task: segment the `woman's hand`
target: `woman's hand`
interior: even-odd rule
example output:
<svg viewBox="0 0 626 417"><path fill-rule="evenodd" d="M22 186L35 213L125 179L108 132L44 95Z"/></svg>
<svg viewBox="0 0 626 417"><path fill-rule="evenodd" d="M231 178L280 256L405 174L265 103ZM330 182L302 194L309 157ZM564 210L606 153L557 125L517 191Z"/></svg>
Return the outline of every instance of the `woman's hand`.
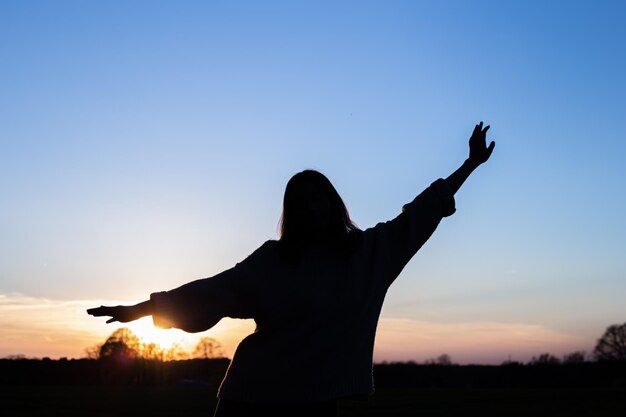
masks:
<svg viewBox="0 0 626 417"><path fill-rule="evenodd" d="M142 303L132 306L104 306L88 309L87 313L95 317L108 316L112 317L105 323L111 323L117 321L123 323L134 321L146 315L145 307Z"/></svg>
<svg viewBox="0 0 626 417"><path fill-rule="evenodd" d="M465 181L478 166L488 160L495 146L495 142L492 141L488 148L486 145L486 133L490 126L489 125L482 129L483 121L476 125L472 134L469 140L469 158L463 162L461 166L446 178L446 182L453 195L457 192Z"/></svg>
<svg viewBox="0 0 626 417"><path fill-rule="evenodd" d="M495 142L491 141L488 148L486 145L486 133L490 126L488 125L483 129L483 121L476 125L472 134L469 140L469 161L477 167L488 160L495 146Z"/></svg>

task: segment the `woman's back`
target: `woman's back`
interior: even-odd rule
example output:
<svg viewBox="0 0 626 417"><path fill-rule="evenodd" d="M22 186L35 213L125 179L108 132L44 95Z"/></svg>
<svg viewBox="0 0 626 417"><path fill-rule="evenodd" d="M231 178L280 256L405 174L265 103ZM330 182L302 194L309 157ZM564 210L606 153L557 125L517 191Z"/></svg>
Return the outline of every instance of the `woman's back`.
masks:
<svg viewBox="0 0 626 417"><path fill-rule="evenodd" d="M303 249L297 259L291 260L282 256L280 241L270 241L237 266L246 277L241 286L246 289L244 304L255 305L253 315L258 329L240 343L220 390L220 397L241 401L272 402L277 391L293 402L323 401L331 398L368 395L373 392L372 363L374 341L378 319L388 287L424 241L430 236L443 216L454 212L454 198L440 179L403 208L403 212L394 219L363 231L353 231L359 238L349 240L353 246L343 253L314 246Z"/></svg>
<svg viewBox="0 0 626 417"><path fill-rule="evenodd" d="M243 261L213 277L196 280L175 289L151 294L150 299L131 306L101 306L87 311L94 316L112 316L107 322L128 322L150 314L157 326L179 328L189 332L200 332L210 328L225 317L255 319L258 329L240 343L220 388L216 416L237 416L245 407L246 415L269 410L265 404L272 404L295 415L302 415L313 407L332 416L333 410L327 406L338 398L367 395L373 392L373 351L377 323L387 290L413 256L430 237L443 218L455 212L454 195L472 172L489 158L495 146L493 141L487 148L485 140L489 126L483 129L482 122L475 127L469 142L469 158L445 179L438 179L402 209L397 217L360 232L352 222L345 205L328 179L317 171L306 170L294 175L287 184L283 205L280 241L268 241ZM300 405L296 412L289 404Z"/></svg>

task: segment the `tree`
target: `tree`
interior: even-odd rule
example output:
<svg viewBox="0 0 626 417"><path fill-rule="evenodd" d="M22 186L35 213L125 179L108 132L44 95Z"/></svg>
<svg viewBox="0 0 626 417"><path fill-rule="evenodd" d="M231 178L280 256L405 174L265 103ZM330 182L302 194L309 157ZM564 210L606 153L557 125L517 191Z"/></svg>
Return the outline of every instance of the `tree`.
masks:
<svg viewBox="0 0 626 417"><path fill-rule="evenodd" d="M224 350L221 345L216 339L209 337L202 337L197 344L194 350L193 355L194 358L201 358L205 359L212 358L221 358L225 356Z"/></svg>
<svg viewBox="0 0 626 417"><path fill-rule="evenodd" d="M562 362L564 364L570 364L581 363L585 362L586 356L586 352L584 351L576 351L574 352L568 353L564 355Z"/></svg>
<svg viewBox="0 0 626 417"><path fill-rule="evenodd" d="M166 352L160 346L155 343L142 343L140 347L141 347L140 355L143 359L163 361L164 356Z"/></svg>
<svg viewBox="0 0 626 417"><path fill-rule="evenodd" d="M189 355L181 345L176 343L169 348L165 350L164 355L164 359L167 361L172 361L179 360L188 359Z"/></svg>
<svg viewBox="0 0 626 417"><path fill-rule="evenodd" d="M99 358L106 358L110 357L121 358L135 358L139 356L140 350L140 342L137 336L128 328L119 328L111 334L100 348L99 354Z"/></svg>
<svg viewBox="0 0 626 417"><path fill-rule="evenodd" d="M452 360L449 354L443 354L437 357L437 364L439 365L443 365L447 366L452 365Z"/></svg>
<svg viewBox="0 0 626 417"><path fill-rule="evenodd" d="M558 365L560 364L560 360L556 357L548 353L544 353L532 358L530 362L531 365Z"/></svg>
<svg viewBox="0 0 626 417"><path fill-rule="evenodd" d="M22 360L26 359L26 356L23 354L13 354L5 357L4 359L13 360Z"/></svg>
<svg viewBox="0 0 626 417"><path fill-rule="evenodd" d="M603 335L597 342L593 352L595 358L600 361L604 361L608 360L613 361L617 360L620 361L626 361L626 323L620 325L615 324L608 327Z"/></svg>
<svg viewBox="0 0 626 417"><path fill-rule="evenodd" d="M180 344L176 343L168 348L163 348L157 344L153 343L142 343L141 346L140 357L144 359L154 360L161 361L171 361L185 359L189 356L186 351L182 348Z"/></svg>
<svg viewBox="0 0 626 417"><path fill-rule="evenodd" d="M452 360L450 355L444 353L440 355L436 358L431 358L424 361L423 364L428 365L437 365L448 366L453 364Z"/></svg>
<svg viewBox="0 0 626 417"><path fill-rule="evenodd" d="M98 359L100 354L101 345L100 344L96 344L85 348L85 353L87 358L90 359Z"/></svg>

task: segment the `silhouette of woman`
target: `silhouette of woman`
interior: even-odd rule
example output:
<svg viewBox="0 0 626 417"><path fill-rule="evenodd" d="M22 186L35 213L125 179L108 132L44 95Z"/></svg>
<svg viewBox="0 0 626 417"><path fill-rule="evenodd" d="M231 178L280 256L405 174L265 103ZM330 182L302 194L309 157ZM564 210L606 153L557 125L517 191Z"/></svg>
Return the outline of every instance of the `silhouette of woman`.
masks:
<svg viewBox="0 0 626 417"><path fill-rule="evenodd" d="M171 290L151 294L149 300L130 306L101 306L86 311L93 316L110 316L107 322L129 322L151 314L156 326L194 332L208 330L224 317L255 319L257 329L240 342L219 389L215 417L259 415L335 416L337 399L371 395L373 391L373 351L376 328L386 291L414 255L429 238L443 218L455 212L454 195L473 171L489 159L495 145L493 141L486 147L486 131L481 121L475 128L469 140L469 157L447 179L439 178L405 206L397 217L364 230L359 230L350 219L346 206L329 180L316 170L306 170L295 174L288 182L285 190L279 240L268 240L240 263L212 277L196 280Z"/></svg>

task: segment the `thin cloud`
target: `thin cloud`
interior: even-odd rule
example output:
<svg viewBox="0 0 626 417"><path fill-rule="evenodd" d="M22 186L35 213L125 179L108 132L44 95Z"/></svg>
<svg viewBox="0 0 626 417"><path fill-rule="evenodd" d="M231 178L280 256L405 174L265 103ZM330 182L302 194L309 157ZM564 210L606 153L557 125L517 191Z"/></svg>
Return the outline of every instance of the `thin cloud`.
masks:
<svg viewBox="0 0 626 417"><path fill-rule="evenodd" d="M94 318L85 313L88 308L101 305L127 305L132 303L121 300L58 300L34 297L16 293L0 294L0 357L22 354L28 357L74 358L85 357L85 348L101 343L118 327L128 327L141 338L146 337L146 342L151 342L150 337L156 334L141 334L147 327L153 327L144 319L131 323L118 323L106 324L106 318ZM224 320L209 331L196 334L188 334L176 329L159 331L174 334L184 349L192 349L201 336L209 335L219 340L227 355L231 355L242 338L253 331L254 327L250 321L232 320Z"/></svg>
<svg viewBox="0 0 626 417"><path fill-rule="evenodd" d="M84 349L107 335L112 329L105 331L89 322L88 317L85 310L91 306L100 305L104 300L91 300L71 301L31 297L21 294L13 293L9 294L0 294L0 356L19 354L36 357L62 357L79 357L84 356Z"/></svg>
<svg viewBox="0 0 626 417"><path fill-rule="evenodd" d="M418 362L439 356L444 353L449 354L455 362L463 364L471 363L498 364L510 359L524 362L541 353L550 353L558 356L576 350L589 350L589 341L579 336L565 333L539 324L487 322L437 323L401 318L381 318L377 338L375 360L382 361L414 360Z"/></svg>
<svg viewBox="0 0 626 417"><path fill-rule="evenodd" d="M589 349L589 341L578 336L565 333L536 324L487 322L438 323L401 318L381 318L378 330L374 361L422 361L447 352L456 363L500 363L505 360L511 359L525 362L535 355L546 352L558 355L576 350ZM86 348L102 342L118 327L129 327L132 331L137 322L124 324L106 324L106 318L94 318L86 314L86 308L102 305L130 304L126 301L114 300L57 300L13 294L0 294L0 358L21 353L29 357L73 358L84 357ZM238 343L255 329L252 320L224 319L213 328L201 334L189 334L176 330L167 330L167 332L179 332L181 341L185 348L191 348L200 336L209 335L220 341L228 355L232 356Z"/></svg>

